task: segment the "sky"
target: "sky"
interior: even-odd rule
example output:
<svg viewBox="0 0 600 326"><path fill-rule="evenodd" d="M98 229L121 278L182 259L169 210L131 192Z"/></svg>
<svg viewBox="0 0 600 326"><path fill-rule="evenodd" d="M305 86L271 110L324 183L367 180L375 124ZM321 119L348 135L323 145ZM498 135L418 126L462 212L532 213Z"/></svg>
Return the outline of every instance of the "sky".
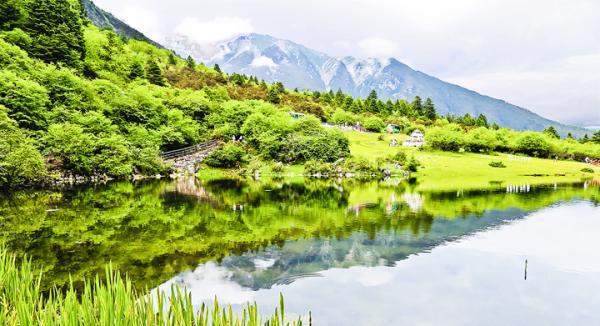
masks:
<svg viewBox="0 0 600 326"><path fill-rule="evenodd" d="M186 35L200 43L213 44L244 33L256 32L290 40L334 56L376 57L381 58L394 57L416 69L445 80L526 108L550 119L581 126L600 126L600 0L421 0L314 0L292 1L270 0L170 0L94 0L98 6L112 13L156 41L161 42L176 34Z"/></svg>

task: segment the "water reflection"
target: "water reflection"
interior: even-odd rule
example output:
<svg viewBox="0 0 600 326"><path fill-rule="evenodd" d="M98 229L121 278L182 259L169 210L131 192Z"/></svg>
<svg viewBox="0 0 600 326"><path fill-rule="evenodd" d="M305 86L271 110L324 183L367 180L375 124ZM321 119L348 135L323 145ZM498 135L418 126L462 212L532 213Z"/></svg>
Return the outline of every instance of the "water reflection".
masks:
<svg viewBox="0 0 600 326"><path fill-rule="evenodd" d="M227 269L230 278L243 288L254 290L268 288L282 284L293 284L295 280L329 269L357 266L389 266L414 254L425 252L445 243L525 216L528 212L560 202L582 199L597 203L599 194L597 186L580 184L543 187L531 187L528 193L507 193L503 187L478 191L452 192L414 192L411 184L392 180L381 182L336 181L324 180L310 181L299 179L258 182L240 179L220 179L203 181L191 179L180 182L153 181L132 183L123 182L91 187L79 187L63 191L33 191L21 192L0 200L0 242L21 256L28 255L45 270L44 287L67 284L71 273L75 282L103 271L104 266L110 262L122 271L128 273L138 288L152 288L171 279L182 272L195 270L204 263L213 262L214 266Z"/></svg>
<svg viewBox="0 0 600 326"><path fill-rule="evenodd" d="M600 209L587 202L574 201L520 216L499 224L492 228L484 221L467 230L457 226L456 234L478 231L451 242L436 243L432 240L422 247L408 245L416 240L401 234L378 235L374 240L359 234L343 240L324 239L291 241L280 247L271 247L261 252L228 257L219 263L213 262L201 265L194 270L182 273L165 283L163 287L178 284L189 288L196 305L210 301L215 293L224 293L221 302L237 305L249 301L256 301L263 309L274 310L279 292L286 293L286 310L295 314L311 310L317 325L460 325L590 325L600 323L600 313L597 308L600 301L600 238ZM493 224L503 219L501 214L485 214L482 219ZM434 221L431 234L452 225L437 225ZM528 259L528 277L524 280L524 262Z"/></svg>

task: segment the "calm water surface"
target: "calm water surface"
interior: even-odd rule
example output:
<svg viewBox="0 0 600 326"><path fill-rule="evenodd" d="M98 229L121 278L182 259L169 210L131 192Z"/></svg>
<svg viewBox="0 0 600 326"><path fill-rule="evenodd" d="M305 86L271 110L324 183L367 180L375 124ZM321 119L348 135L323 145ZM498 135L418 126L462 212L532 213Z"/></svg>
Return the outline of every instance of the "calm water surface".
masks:
<svg viewBox="0 0 600 326"><path fill-rule="evenodd" d="M304 315L311 310L314 325L515 325L579 325L600 324L600 189L592 184L558 185L544 187L504 186L492 190L420 193L410 184L396 182L281 181L258 182L232 179L204 181L122 183L60 191L23 192L0 200L0 241L19 255L29 255L45 272L45 286L66 284L70 273L77 282L98 272L110 261L122 271L127 272L140 289L183 285L191 291L195 305L209 303L216 294L221 302L237 306L255 300L263 312L274 311L280 292L286 297L286 313Z"/></svg>

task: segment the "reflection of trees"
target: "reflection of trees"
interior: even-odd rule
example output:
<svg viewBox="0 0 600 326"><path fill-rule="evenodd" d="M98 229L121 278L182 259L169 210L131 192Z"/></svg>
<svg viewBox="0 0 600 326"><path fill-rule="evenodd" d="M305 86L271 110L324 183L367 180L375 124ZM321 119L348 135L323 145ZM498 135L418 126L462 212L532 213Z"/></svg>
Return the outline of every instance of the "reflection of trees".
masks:
<svg viewBox="0 0 600 326"><path fill-rule="evenodd" d="M386 184L325 181L272 182L260 183L232 179L178 184L162 181L112 183L108 185L76 188L63 191L29 191L14 193L11 199L0 199L0 241L19 255L29 254L36 264L44 267L46 279L65 285L70 272L76 281L102 271L109 261L131 276L139 288L153 287L181 271L208 260L221 260L230 255L239 255L275 246L291 248L286 240L315 239L310 248L325 250L319 241L329 239L334 242L348 241L358 233L366 237L346 251L332 248L328 257L333 264L341 260L353 265L360 262L353 257L371 257L370 262L393 261L403 255L397 253L385 254L386 248L405 247L421 248L451 235L435 227L456 228L469 224L461 220L454 221L454 216L472 217L492 209L506 209L513 207L529 210L563 200L580 197L598 200L597 187L585 190L581 187L537 190L526 194L510 194L489 192L467 193L461 196L433 193L423 194L423 206L418 210L411 209L402 198L403 188ZM303 247L307 255L285 265L303 268L325 256ZM357 214L349 210L351 194L367 194ZM397 242L397 234L406 235L407 243ZM378 244L377 249L363 246L368 241ZM433 234L440 234L436 241L430 240Z"/></svg>

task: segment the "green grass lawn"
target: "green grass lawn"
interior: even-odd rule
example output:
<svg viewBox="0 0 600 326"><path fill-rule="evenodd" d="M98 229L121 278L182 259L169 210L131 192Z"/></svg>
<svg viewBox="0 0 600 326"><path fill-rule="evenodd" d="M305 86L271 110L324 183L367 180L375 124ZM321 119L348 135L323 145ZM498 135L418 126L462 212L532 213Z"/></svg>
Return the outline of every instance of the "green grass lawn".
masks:
<svg viewBox="0 0 600 326"><path fill-rule="evenodd" d="M390 138L396 138L400 143L407 135L385 135L383 140L377 140L380 134L349 131L345 135L350 139L350 147L352 155L366 158L373 161L381 157L386 157L401 150L413 155L420 161L421 166L416 174L418 185L417 190L436 190L473 189L493 187L503 187L507 185L543 184L577 182L589 178L600 175L600 170L588 164L571 161L559 161L553 160L511 156L503 153L492 155L469 153L458 153L435 151L422 151L415 148L395 147L389 147ZM507 168L494 168L487 165L492 161L502 161ZM580 172L585 167L594 168L595 174Z"/></svg>

